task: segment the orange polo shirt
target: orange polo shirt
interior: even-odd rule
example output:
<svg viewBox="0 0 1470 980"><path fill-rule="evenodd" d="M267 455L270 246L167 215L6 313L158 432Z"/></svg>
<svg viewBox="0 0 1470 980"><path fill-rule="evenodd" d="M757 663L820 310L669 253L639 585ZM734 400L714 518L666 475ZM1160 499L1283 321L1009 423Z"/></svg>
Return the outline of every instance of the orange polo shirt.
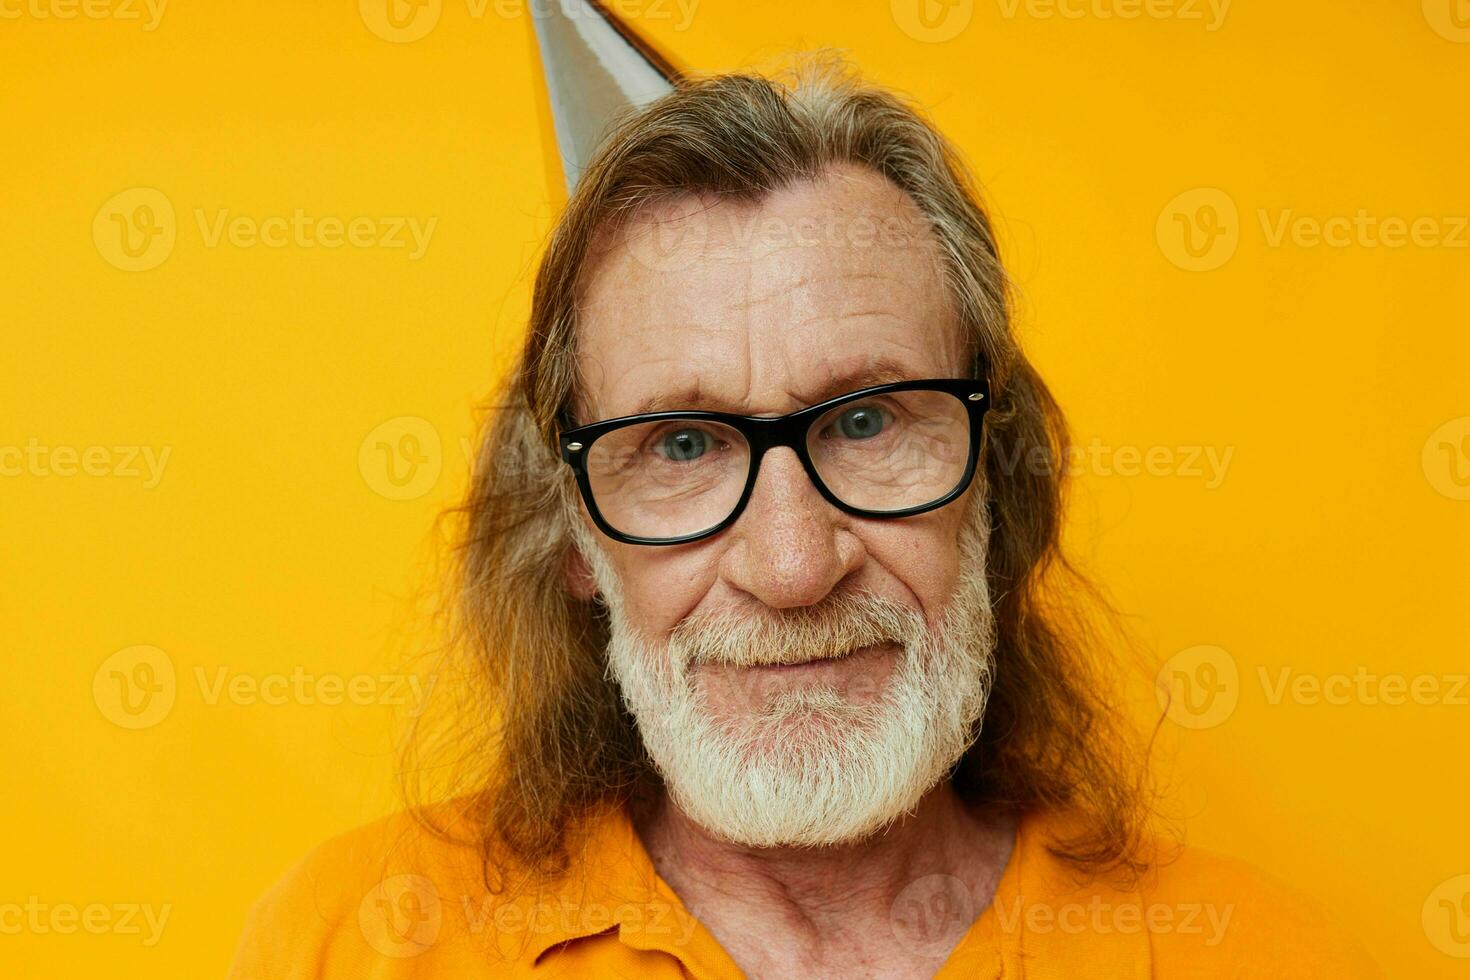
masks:
<svg viewBox="0 0 1470 980"><path fill-rule="evenodd" d="M345 834L316 848L252 907L229 976L234 980L336 980L502 977L725 980L744 974L658 875L625 813L611 808L595 815L576 872L555 886L508 897L487 891L473 851L441 841L401 814ZM1011 857L990 904L976 909L957 879L939 875L917 880L898 897L891 916L892 939L934 959L936 978L1060 980L1245 977L1348 980L1382 975L1328 915L1303 896L1245 864L1190 848L1131 888L1095 882L1079 887L1045 845L1064 824L1060 817L1039 814L1021 821Z"/></svg>

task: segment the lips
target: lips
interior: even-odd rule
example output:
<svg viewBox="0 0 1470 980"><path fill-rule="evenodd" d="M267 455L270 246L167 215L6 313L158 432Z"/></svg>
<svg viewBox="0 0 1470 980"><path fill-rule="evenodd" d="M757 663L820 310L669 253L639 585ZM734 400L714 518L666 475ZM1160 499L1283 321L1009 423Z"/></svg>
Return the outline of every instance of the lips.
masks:
<svg viewBox="0 0 1470 980"><path fill-rule="evenodd" d="M829 657L821 657L809 660L791 663L778 663L753 665L753 669L788 672L844 662L864 655L880 653L895 645L891 642L881 642L851 649L840 655Z"/></svg>

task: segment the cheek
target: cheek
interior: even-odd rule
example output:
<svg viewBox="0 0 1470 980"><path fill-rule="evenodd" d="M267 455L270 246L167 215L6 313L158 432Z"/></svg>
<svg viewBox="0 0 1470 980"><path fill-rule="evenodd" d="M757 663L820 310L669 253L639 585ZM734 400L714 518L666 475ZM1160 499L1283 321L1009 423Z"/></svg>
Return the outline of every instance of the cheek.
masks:
<svg viewBox="0 0 1470 980"><path fill-rule="evenodd" d="M661 639L696 608L714 580L716 558L693 550L680 554L680 548L655 548L621 545L614 559L622 584L626 611L630 624L650 638Z"/></svg>
<svg viewBox="0 0 1470 980"><path fill-rule="evenodd" d="M905 520L878 523L863 536L871 560L881 566L885 574L907 589L932 626L936 623L958 583L960 567L959 525L942 511Z"/></svg>

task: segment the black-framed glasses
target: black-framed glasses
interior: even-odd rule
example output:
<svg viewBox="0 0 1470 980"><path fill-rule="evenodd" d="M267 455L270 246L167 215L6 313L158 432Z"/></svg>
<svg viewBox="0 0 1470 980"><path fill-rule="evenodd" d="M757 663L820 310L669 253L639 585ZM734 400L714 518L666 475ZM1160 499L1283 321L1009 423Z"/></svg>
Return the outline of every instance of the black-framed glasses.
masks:
<svg viewBox="0 0 1470 980"><path fill-rule="evenodd" d="M693 410L660 412L614 418L560 431L561 457L571 466L590 515L599 529L615 540L631 544L664 545L694 541L717 533L737 520L752 493L764 452L776 446L792 447L821 496L845 512L863 517L902 518L933 510L957 498L973 479L990 394L985 378L907 380L860 389L776 418Z"/></svg>

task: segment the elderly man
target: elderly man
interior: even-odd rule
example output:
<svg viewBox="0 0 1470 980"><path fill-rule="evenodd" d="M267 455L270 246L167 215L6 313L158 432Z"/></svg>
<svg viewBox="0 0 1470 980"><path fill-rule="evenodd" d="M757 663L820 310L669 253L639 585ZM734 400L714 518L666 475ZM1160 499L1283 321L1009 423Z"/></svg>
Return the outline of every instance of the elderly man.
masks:
<svg viewBox="0 0 1470 980"><path fill-rule="evenodd" d="M1064 428L1055 404L1011 335L1005 278L989 223L952 147L904 102L842 74L817 74L786 85L744 74L694 81L620 124L582 175L540 266L526 346L487 430L465 509L459 654L467 654L462 715L441 731L454 755L442 800L323 845L256 906L236 960L235 977L1053 977L1370 976L1372 968L1319 910L1243 865L1151 842L1143 766L1090 658L1058 549Z"/></svg>

